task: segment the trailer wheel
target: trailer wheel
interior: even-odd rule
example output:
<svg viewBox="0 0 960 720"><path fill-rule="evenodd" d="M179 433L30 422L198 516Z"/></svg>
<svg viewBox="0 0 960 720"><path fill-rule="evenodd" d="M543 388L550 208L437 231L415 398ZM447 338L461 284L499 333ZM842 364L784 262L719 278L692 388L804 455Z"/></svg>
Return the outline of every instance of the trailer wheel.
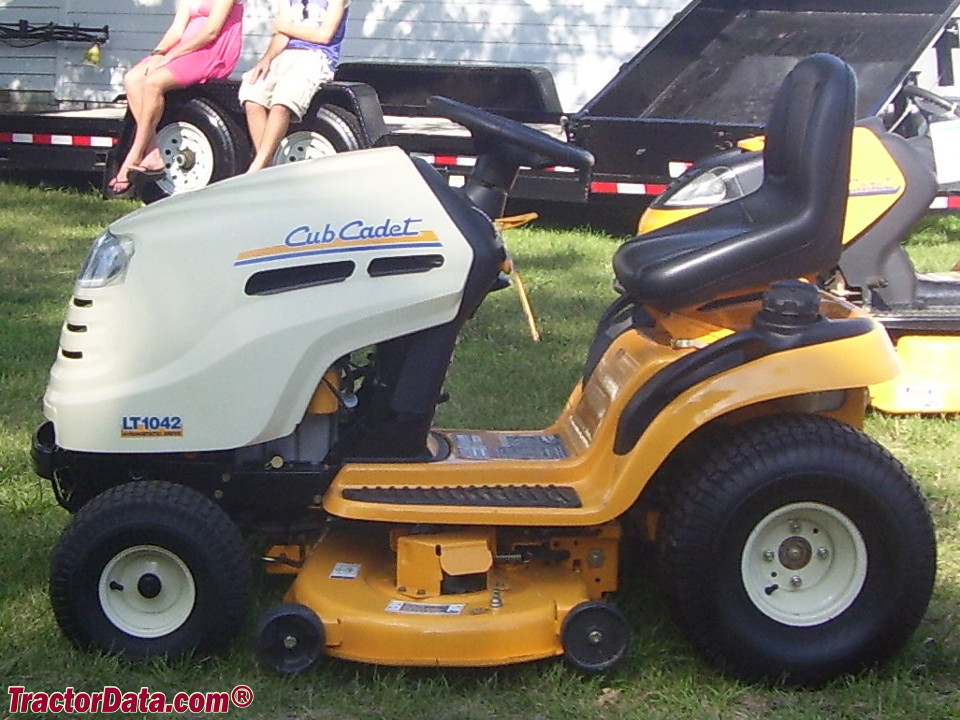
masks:
<svg viewBox="0 0 960 720"><path fill-rule="evenodd" d="M927 506L916 485L896 459L858 430L815 415L757 419L738 428L724 445L705 451L691 474L676 487L663 517L658 552L663 586L679 625L697 648L726 672L746 680L813 685L887 660L901 648L920 622L932 592L936 561L934 530Z"/></svg>
<svg viewBox="0 0 960 720"><path fill-rule="evenodd" d="M251 568L239 529L218 505L191 488L162 481L140 481L117 486L96 497L77 512L54 551L51 567L50 596L55 615L62 632L76 647L99 650L137 660L155 656L175 657L190 651L211 652L224 648L238 633L250 603Z"/></svg>
<svg viewBox="0 0 960 720"><path fill-rule="evenodd" d="M146 183L139 190L141 198L148 203L176 194L198 189L218 180L238 174L244 170L249 159L250 149L245 132L230 118L221 114L213 104L203 98L191 98L185 102L168 107L158 127L157 135L159 148L167 169L165 177L153 183Z"/></svg>
<svg viewBox="0 0 960 720"><path fill-rule="evenodd" d="M340 152L352 151L364 147L359 122L353 114L339 106L325 105L320 107L312 117L307 117L290 133L282 139L274 156L273 164L277 165L331 156Z"/></svg>

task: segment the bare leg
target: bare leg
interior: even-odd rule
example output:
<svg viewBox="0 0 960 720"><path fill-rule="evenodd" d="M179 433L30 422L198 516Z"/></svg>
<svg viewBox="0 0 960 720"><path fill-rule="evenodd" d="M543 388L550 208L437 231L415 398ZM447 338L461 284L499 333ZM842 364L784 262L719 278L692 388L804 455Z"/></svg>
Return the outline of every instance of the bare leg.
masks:
<svg viewBox="0 0 960 720"><path fill-rule="evenodd" d="M142 114L143 86L147 76L146 72L147 66L146 61L142 61L129 70L124 77L124 86L126 94L128 109L134 120L135 127L139 127ZM119 192L124 192L129 185L127 177L127 172L130 166L139 163L141 159L136 153L136 148L131 147L120 165L116 176L109 183L110 187Z"/></svg>
<svg viewBox="0 0 960 720"><path fill-rule="evenodd" d="M268 112L267 108L257 103L247 100L244 104L244 109L248 128L253 147L255 153L259 150L267 122Z"/></svg>
<svg viewBox="0 0 960 720"><path fill-rule="evenodd" d="M163 66L146 74L141 89L142 93L140 99L139 114L135 136L128 157L132 160L137 160L130 165L144 165L145 161L152 161L147 169L160 169L163 164L158 151L156 129L165 108L165 93L179 86L172 73Z"/></svg>
<svg viewBox="0 0 960 720"><path fill-rule="evenodd" d="M273 105L267 113L265 125L258 141L254 139L256 154L247 172L252 172L266 167L272 163L273 156L281 140L287 132L292 114L288 107L281 105Z"/></svg>
<svg viewBox="0 0 960 720"><path fill-rule="evenodd" d="M116 176L110 184L115 191L124 192L129 185L127 174L130 168L139 166L147 159L151 160L150 169L158 168L162 166L157 147L156 136L156 127L162 115L165 105L165 93L170 90L179 87L171 72L164 67L148 72L147 62L141 62L125 74L124 82L130 112L136 123L135 135L128 152Z"/></svg>

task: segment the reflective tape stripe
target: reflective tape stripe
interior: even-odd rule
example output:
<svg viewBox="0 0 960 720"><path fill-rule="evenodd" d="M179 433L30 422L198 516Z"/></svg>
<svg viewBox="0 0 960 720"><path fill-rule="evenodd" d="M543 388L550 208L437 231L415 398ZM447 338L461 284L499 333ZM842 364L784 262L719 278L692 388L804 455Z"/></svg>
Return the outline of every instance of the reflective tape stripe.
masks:
<svg viewBox="0 0 960 720"><path fill-rule="evenodd" d="M69 147L93 147L112 148L117 142L116 138L105 136L71 135L36 133L24 133L0 132L0 143L24 144L50 146L51 145Z"/></svg>

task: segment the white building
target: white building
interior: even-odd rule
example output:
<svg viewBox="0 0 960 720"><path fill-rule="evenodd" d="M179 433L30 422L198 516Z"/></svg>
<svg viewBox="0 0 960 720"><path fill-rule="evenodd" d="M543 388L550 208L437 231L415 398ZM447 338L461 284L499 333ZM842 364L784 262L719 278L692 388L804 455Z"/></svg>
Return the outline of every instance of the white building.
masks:
<svg viewBox="0 0 960 720"><path fill-rule="evenodd" d="M595 93L686 4L688 0L352 0L343 60L501 65L543 66L552 72L564 110L575 111ZM43 106L112 101L122 92L123 71L153 48L173 16L175 0L0 0L0 23L15 24L23 20L33 25L57 24L99 28L109 26L109 41L102 48L100 66L84 65L84 55L90 44L60 41L32 44L7 38L0 47L0 109L38 109ZM238 74L253 64L264 48L272 25L272 0L245 0L245 44Z"/></svg>

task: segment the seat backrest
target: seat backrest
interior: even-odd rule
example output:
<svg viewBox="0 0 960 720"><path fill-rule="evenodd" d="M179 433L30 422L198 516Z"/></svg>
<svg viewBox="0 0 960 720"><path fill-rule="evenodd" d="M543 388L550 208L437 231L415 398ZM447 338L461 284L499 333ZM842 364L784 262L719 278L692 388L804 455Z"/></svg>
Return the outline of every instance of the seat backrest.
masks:
<svg viewBox="0 0 960 720"><path fill-rule="evenodd" d="M786 77L776 97L766 129L763 182L757 192L624 243L614 256L614 268L621 285L635 300L667 309L691 306L744 289L787 278L812 274L836 266L842 249L841 239L849 182L850 155L856 96L856 80L850 67L834 55L816 54L801 60Z"/></svg>
<svg viewBox="0 0 960 720"><path fill-rule="evenodd" d="M820 224L825 235L840 234L848 192L850 159L856 95L855 79L851 68L834 56L819 53L802 60L786 77L777 96L765 130L766 136L764 155L764 183L783 183L807 200L810 211L823 214ZM825 237L824 242L831 246L830 251L839 255L840 245Z"/></svg>

